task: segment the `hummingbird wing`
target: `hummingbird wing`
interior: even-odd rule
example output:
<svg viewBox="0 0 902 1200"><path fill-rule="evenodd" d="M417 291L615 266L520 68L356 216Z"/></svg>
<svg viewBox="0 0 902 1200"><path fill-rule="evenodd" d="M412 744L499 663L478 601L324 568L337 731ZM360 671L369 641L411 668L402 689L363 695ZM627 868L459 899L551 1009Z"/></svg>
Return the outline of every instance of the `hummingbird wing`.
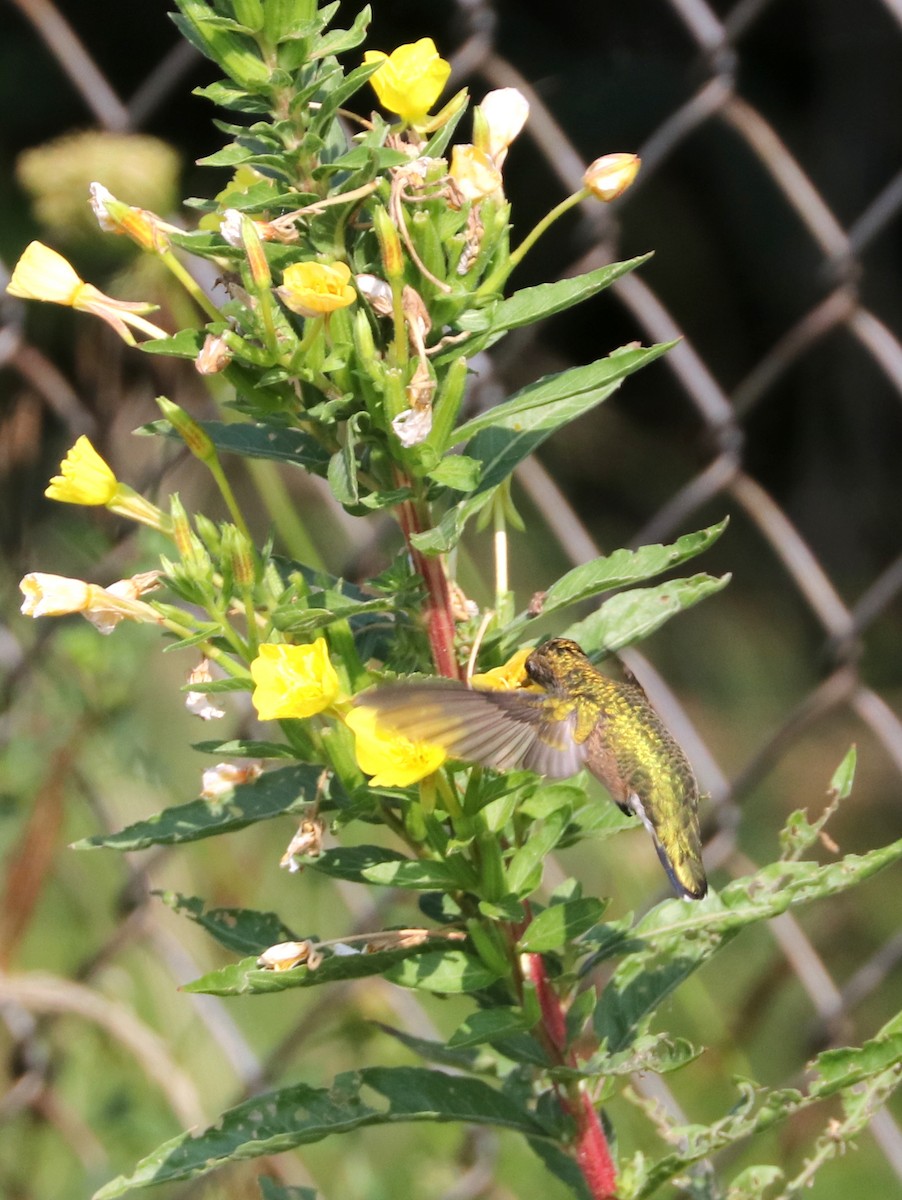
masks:
<svg viewBox="0 0 902 1200"><path fill-rule="evenodd" d="M587 748L575 741L576 707L529 690L482 690L449 679L383 685L364 693L354 702L377 711L380 723L412 739L431 742L444 748L449 756L504 771L523 767L553 778L567 778L583 767Z"/></svg>

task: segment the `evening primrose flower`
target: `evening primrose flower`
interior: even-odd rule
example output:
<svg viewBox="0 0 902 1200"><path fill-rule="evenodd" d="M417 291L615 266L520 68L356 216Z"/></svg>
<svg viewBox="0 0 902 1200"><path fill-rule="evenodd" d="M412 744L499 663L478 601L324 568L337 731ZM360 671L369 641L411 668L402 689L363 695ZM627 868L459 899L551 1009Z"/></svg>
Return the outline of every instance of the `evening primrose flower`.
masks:
<svg viewBox="0 0 902 1200"><path fill-rule="evenodd" d="M284 269L282 286L275 290L286 306L292 311L302 316L313 318L327 315L354 302L358 294L350 283L351 271L347 264L340 261L328 264L309 261L291 264Z"/></svg>
<svg viewBox="0 0 902 1200"><path fill-rule="evenodd" d="M252 701L261 719L306 718L322 712L333 705L340 695L340 682L330 660L325 639L319 638L314 643L302 645L272 644L260 645L258 657L250 664L251 676L256 686L252 696Z"/></svg>
<svg viewBox="0 0 902 1200"><path fill-rule="evenodd" d="M382 106L397 115L407 124L416 125L423 122L444 88L451 71L450 63L440 57L432 38L423 38L416 42L398 46L390 56L380 51L370 50L365 52L364 59L365 64L378 62L382 64L369 80Z"/></svg>
<svg viewBox="0 0 902 1200"><path fill-rule="evenodd" d="M529 103L517 88L508 87L494 90L486 94L479 107L481 132L474 140L489 156L496 167L501 168L509 147L522 130L529 113Z"/></svg>
<svg viewBox="0 0 902 1200"><path fill-rule="evenodd" d="M452 152L449 173L463 199L473 202L477 202L488 197L503 198L502 181L501 172L487 151L470 144L454 145Z"/></svg>
<svg viewBox="0 0 902 1200"><path fill-rule="evenodd" d="M148 210L129 205L119 200L103 185L93 181L89 188L90 205L102 231L127 236L144 250L162 254L170 248L169 233L178 232L178 228L166 222Z"/></svg>
<svg viewBox="0 0 902 1200"><path fill-rule="evenodd" d="M506 662L500 666L483 673L473 675L469 682L475 687L490 690L513 690L531 685L525 670L525 662L533 651L533 647L526 647L519 650Z"/></svg>
<svg viewBox="0 0 902 1200"><path fill-rule="evenodd" d="M50 499L66 503L89 506L104 506L116 513L161 531L167 531L170 526L169 518L159 509L127 485L118 481L111 468L97 452L87 436L81 435L70 449L60 466L60 474L52 478L44 494Z"/></svg>
<svg viewBox="0 0 902 1200"><path fill-rule="evenodd" d="M370 784L377 787L405 787L418 782L437 770L447 758L446 750L429 742L413 740L400 733L379 727L377 711L362 704L349 712L344 719L356 736L356 758L361 771L372 776Z"/></svg>
<svg viewBox="0 0 902 1200"><path fill-rule="evenodd" d="M14 297L56 303L95 315L107 322L130 346L136 344L128 325L156 339L168 337L165 331L145 319L141 314L154 311L157 306L144 302L135 303L118 300L106 295L92 285L84 282L64 257L41 242L33 241L26 248L15 267L6 291Z"/></svg>
<svg viewBox="0 0 902 1200"><path fill-rule="evenodd" d="M21 610L24 615L34 617L82 614L103 634L109 634L121 620L127 619L145 623L158 623L160 619L156 611L149 605L137 599L141 589L133 580L120 581L106 589L80 580L47 573L35 572L26 575L19 584L24 597Z"/></svg>
<svg viewBox="0 0 902 1200"><path fill-rule="evenodd" d="M641 166L641 160L637 155L626 153L611 153L603 156L593 161L584 173L584 185L595 197L604 202L609 202L617 198L631 186Z"/></svg>
<svg viewBox="0 0 902 1200"><path fill-rule="evenodd" d="M204 769L202 776L202 789L200 795L201 799L217 800L232 793L237 786L254 782L262 773L262 764L252 762L243 764L220 763L215 766Z"/></svg>

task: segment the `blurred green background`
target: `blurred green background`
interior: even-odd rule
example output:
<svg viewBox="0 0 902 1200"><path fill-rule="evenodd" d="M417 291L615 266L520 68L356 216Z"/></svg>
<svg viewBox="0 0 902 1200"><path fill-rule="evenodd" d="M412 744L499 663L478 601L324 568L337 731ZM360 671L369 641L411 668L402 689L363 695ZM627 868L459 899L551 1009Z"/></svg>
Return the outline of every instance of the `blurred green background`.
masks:
<svg viewBox="0 0 902 1200"><path fill-rule="evenodd" d="M731 528L698 569L734 572L731 587L658 632L633 665L692 756L705 790L709 863L714 885L778 855L778 830L796 807L819 813L830 777L851 742L860 752L855 792L828 829L844 854L900 838L902 505L902 26L895 6L876 0L777 0L625 4L376 2L371 47L384 49L431 34L477 99L492 86L532 88L533 122L504 167L518 237L579 182L581 164L607 151L640 151L645 169L622 203L562 221L519 270L519 287L654 249L639 279L500 347L471 398L484 404L532 378L632 341L682 336L682 344L595 413L553 440L516 488L527 531L513 542L513 579L521 602L588 554L682 533L730 515ZM191 365L139 355L83 315L4 299L0 340L0 577L2 946L0 1194L13 1200L81 1198L183 1126L208 1120L251 1089L298 1080L318 1084L353 1066L407 1058L372 1022L447 1033L462 1016L458 1002L426 1002L373 982L341 992L220 1001L178 993L177 985L224 961L223 952L151 891L203 896L211 904L273 910L300 932L331 936L412 917L404 897L371 914L368 897L277 866L293 827L286 821L168 852L122 857L68 851L69 842L195 797L205 759L189 743L250 728L241 695L213 733L183 710L180 688L191 664L163 654L152 630L123 628L106 640L81 621L31 622L18 614L17 579L34 569L108 582L153 564L159 547L108 515L46 502L42 491L74 437L86 431L123 479L161 498L177 490L188 505L221 516L204 477L172 447L132 436L162 392L202 417L212 405ZM21 0L0 7L0 257L9 269L33 236L66 253L85 278L121 298L154 298L167 326L192 319L179 293L129 247L96 231L85 198L95 177L123 199L192 222L180 198L218 192L226 177L194 163L221 145L210 104L189 94L217 73L181 45L163 2L35 5ZM817 1049L864 1040L902 1004L902 883L896 870L791 922L745 934L677 994L667 1015L674 1030L709 1050L658 1094L647 1079L610 1109L623 1153L655 1144L641 1104L679 1104L694 1121L712 1120L735 1101L734 1075L793 1085ZM516 1140L421 1127L353 1135L270 1165L277 1177L349 1199L558 1196L557 1186ZM296 472L283 483L318 552L333 571L363 580L382 567L398 540L389 524L350 521ZM613 918L660 898L660 870L642 833L562 855L561 868L611 900ZM823 1168L812 1196L902 1195L902 1107L898 1101L852 1154ZM824 1110L758 1141L723 1171L766 1160L797 1170L834 1113ZM191 1187L160 1189L160 1196L253 1196L259 1162ZM488 537L471 537L460 573L466 590L487 601ZM239 464L233 477L255 532L265 537L272 512ZM70 23L55 43L53 15Z"/></svg>

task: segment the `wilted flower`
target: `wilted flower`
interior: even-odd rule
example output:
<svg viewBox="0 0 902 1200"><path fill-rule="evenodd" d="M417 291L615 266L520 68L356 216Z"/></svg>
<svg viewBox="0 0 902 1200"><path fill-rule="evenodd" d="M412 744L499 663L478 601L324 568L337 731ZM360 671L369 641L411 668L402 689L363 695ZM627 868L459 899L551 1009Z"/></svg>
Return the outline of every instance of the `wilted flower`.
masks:
<svg viewBox="0 0 902 1200"><path fill-rule="evenodd" d="M257 964L258 968L274 971L284 971L305 963L312 968L321 961L321 955L313 950L312 942L306 941L288 941L271 946L258 957Z"/></svg>
<svg viewBox="0 0 902 1200"><path fill-rule="evenodd" d="M378 787L406 787L423 779L437 770L447 758L445 750L438 746L424 741L415 741L402 734L379 727L377 711L360 704L346 715L345 721L355 734L357 762L361 770L372 777L371 784Z"/></svg>
<svg viewBox="0 0 902 1200"><path fill-rule="evenodd" d="M589 166L584 174L584 186L601 201L608 202L617 198L625 192L633 182L642 163L638 155L626 153L612 153L598 158Z"/></svg>
<svg viewBox="0 0 902 1200"><path fill-rule="evenodd" d="M126 619L147 623L157 623L160 618L152 607L135 598L135 586L132 580L121 581L107 589L79 580L46 573L34 572L26 575L19 584L24 597L20 612L30 617L57 616L81 613L103 634L109 634L121 620Z"/></svg>
<svg viewBox="0 0 902 1200"><path fill-rule="evenodd" d="M207 334L201 349L195 360L195 368L199 374L206 376L221 372L232 361L233 353L222 335Z"/></svg>
<svg viewBox="0 0 902 1200"><path fill-rule="evenodd" d="M501 173L488 152L473 145L466 144L453 146L449 173L463 199L476 202L489 197L500 198L503 194Z"/></svg>
<svg viewBox="0 0 902 1200"><path fill-rule="evenodd" d="M521 131L529 114L529 103L517 88L508 87L491 91L484 98L479 107L482 117L485 140L479 139L479 143L489 156L496 167L501 168L508 148Z"/></svg>
<svg viewBox="0 0 902 1200"><path fill-rule="evenodd" d="M314 643L305 645L265 644L260 646L258 656L251 664L251 676L256 686L251 700L262 720L309 717L327 709L336 701L340 692L339 679L331 663L325 639L319 638Z"/></svg>
<svg viewBox="0 0 902 1200"><path fill-rule="evenodd" d="M129 205L119 200L103 185L93 181L89 187L90 204L102 231L125 235L145 250L161 253L169 249L169 234L177 231L177 227L165 222L148 210Z"/></svg>
<svg viewBox="0 0 902 1200"><path fill-rule="evenodd" d="M135 303L118 300L106 295L90 284L83 282L65 258L41 242L33 241L24 251L15 267L6 292L19 298L52 302L87 312L104 319L129 345L135 345L135 340L127 326L131 326L153 338L167 338L166 332L145 319L141 314L154 311L157 306L147 303Z"/></svg>
<svg viewBox="0 0 902 1200"><path fill-rule="evenodd" d="M369 80L383 107L396 114L408 124L416 125L424 120L445 86L451 70L450 64L440 57L432 38L423 38L416 42L398 46L390 56L381 51L369 50L364 53L364 63L383 63Z"/></svg>
<svg viewBox="0 0 902 1200"><path fill-rule="evenodd" d="M346 263L340 261L328 264L309 261L291 264L284 269L282 286L274 290L291 311L308 318L321 317L353 303L358 295L350 282L351 272Z"/></svg>
<svg viewBox="0 0 902 1200"><path fill-rule="evenodd" d="M280 867L288 869L292 873L296 873L300 868L296 860L297 856L306 855L317 857L322 853L322 839L325 827L322 821L315 817L307 817L302 821L280 860Z"/></svg>
<svg viewBox="0 0 902 1200"><path fill-rule="evenodd" d="M225 710L219 707L214 698L205 692L197 691L189 691L186 696L185 706L188 711L204 720L220 719L225 716ZM193 668L188 677L188 685L201 684L212 682L213 676L207 659L203 658L197 666Z"/></svg>
<svg viewBox="0 0 902 1200"><path fill-rule="evenodd" d="M257 763L248 763L241 765L225 763L220 763L213 767L207 768L202 772L202 789L200 795L202 799L215 800L232 792L236 786L252 782L262 774L262 766Z"/></svg>
<svg viewBox="0 0 902 1200"><path fill-rule="evenodd" d="M369 303L378 316L391 316L393 309L393 296L391 285L385 280L375 275L368 273L362 273L355 276L355 281L358 291Z"/></svg>

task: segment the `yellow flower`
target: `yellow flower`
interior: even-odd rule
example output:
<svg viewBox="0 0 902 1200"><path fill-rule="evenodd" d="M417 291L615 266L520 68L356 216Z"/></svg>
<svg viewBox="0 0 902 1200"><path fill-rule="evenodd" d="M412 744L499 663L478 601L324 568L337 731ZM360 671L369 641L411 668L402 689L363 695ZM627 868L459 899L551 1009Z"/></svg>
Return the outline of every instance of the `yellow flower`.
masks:
<svg viewBox="0 0 902 1200"><path fill-rule="evenodd" d="M493 668L487 672L473 675L470 682L474 687L489 690L510 690L530 686L530 682L525 670L525 662L533 651L533 647L526 647L516 652L506 663L499 667Z"/></svg>
<svg viewBox="0 0 902 1200"><path fill-rule="evenodd" d="M61 474L52 478L44 494L51 499L68 503L84 505L108 505L116 496L119 484L112 470L94 448L87 436L81 435L68 452L60 467Z"/></svg>
<svg viewBox="0 0 902 1200"><path fill-rule="evenodd" d="M425 741L414 741L402 734L379 727L377 711L360 704L345 716L346 723L354 732L356 740L356 758L361 770L372 776L371 784L378 787L406 787L423 779L437 770L447 758L445 749Z"/></svg>
<svg viewBox="0 0 902 1200"><path fill-rule="evenodd" d="M501 172L486 151L469 144L459 145L453 147L449 173L463 198L475 202L491 196L500 200L503 196Z"/></svg>
<svg viewBox="0 0 902 1200"><path fill-rule="evenodd" d="M135 340L127 326L131 326L153 338L167 338L166 332L145 319L141 314L152 311L157 307L151 304L126 302L109 297L90 284L83 282L65 258L41 242L33 241L24 251L15 267L6 291L14 297L56 303L95 315L106 321L128 344L135 345Z"/></svg>
<svg viewBox="0 0 902 1200"><path fill-rule="evenodd" d="M364 63L382 62L380 68L369 78L382 106L396 114L406 123L413 124L423 121L443 90L451 71L450 63L440 57L432 38L423 38L416 42L403 45L394 50L390 56L380 51L366 51L364 57Z"/></svg>
<svg viewBox="0 0 902 1200"><path fill-rule="evenodd" d="M329 658L327 644L322 637L313 643L304 645L264 644L260 646L258 656L251 664L251 676L256 686L252 697L252 701L261 719L304 718L320 713L331 706L340 694L340 682Z"/></svg>
<svg viewBox="0 0 902 1200"><path fill-rule="evenodd" d="M584 186L601 201L608 202L617 198L631 186L642 164L638 155L626 153L612 153L596 159L587 169L584 175Z"/></svg>
<svg viewBox="0 0 902 1200"><path fill-rule="evenodd" d="M110 467L96 451L88 438L82 434L70 449L60 466L61 474L52 478L44 494L50 499L62 502L90 506L106 506L113 512L163 532L169 532L171 524L169 518L155 505L128 486L118 481Z"/></svg>
<svg viewBox="0 0 902 1200"><path fill-rule="evenodd" d="M356 298L356 291L349 281L351 276L350 268L343 262L324 264L310 261L292 264L283 271L283 285L275 290L289 310L305 317L319 317L352 304Z"/></svg>

